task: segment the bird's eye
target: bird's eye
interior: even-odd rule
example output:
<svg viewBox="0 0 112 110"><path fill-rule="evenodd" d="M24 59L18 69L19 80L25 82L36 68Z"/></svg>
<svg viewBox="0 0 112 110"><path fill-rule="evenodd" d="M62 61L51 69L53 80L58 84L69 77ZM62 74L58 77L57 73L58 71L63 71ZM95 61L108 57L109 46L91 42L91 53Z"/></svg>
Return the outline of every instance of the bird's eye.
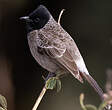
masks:
<svg viewBox="0 0 112 110"><path fill-rule="evenodd" d="M38 18L37 18L33 21L38 22L41 20Z"/></svg>

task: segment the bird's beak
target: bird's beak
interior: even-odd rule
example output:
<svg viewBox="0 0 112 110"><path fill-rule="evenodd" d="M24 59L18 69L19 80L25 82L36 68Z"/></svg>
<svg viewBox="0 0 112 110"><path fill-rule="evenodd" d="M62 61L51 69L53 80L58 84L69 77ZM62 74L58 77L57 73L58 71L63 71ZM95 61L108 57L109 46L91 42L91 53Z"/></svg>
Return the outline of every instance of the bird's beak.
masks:
<svg viewBox="0 0 112 110"><path fill-rule="evenodd" d="M20 17L20 21L21 20L29 21L30 20L29 16L23 16L25 17Z"/></svg>

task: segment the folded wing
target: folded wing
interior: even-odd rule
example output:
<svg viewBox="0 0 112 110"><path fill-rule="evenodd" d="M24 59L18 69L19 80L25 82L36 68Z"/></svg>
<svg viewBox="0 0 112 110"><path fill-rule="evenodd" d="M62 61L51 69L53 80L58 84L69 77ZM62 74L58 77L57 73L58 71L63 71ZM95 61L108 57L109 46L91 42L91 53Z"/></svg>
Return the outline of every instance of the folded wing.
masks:
<svg viewBox="0 0 112 110"><path fill-rule="evenodd" d="M59 39L57 39L50 41L46 38L47 44L48 45L40 45L38 44L39 47L43 49L44 49L45 53L46 54L58 64L65 68L68 72L69 72L76 78L81 82L83 83L83 80L79 71L75 62L74 58L72 56L73 53L71 54L66 45L67 44L63 42ZM51 43L52 41L52 45Z"/></svg>

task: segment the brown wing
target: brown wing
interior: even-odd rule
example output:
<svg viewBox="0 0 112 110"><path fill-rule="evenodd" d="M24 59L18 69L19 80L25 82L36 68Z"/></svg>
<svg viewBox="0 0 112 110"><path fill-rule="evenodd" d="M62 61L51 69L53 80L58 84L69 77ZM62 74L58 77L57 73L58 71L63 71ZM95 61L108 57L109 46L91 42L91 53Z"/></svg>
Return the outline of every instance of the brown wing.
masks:
<svg viewBox="0 0 112 110"><path fill-rule="evenodd" d="M56 63L60 65L61 64L65 69L71 73L73 73L71 74L81 82L83 82L83 80L78 69L76 64L73 58L73 57L67 47L65 43L63 42L61 41L63 40L57 39L50 41L46 38L47 42L47 45L38 45L39 47L44 49L45 53L52 59L54 60L52 61L56 61ZM51 43L52 41L52 45Z"/></svg>
<svg viewBox="0 0 112 110"><path fill-rule="evenodd" d="M62 65L71 73L72 73L72 75L76 78L82 83L83 83L83 80L80 73L74 60L70 53L69 54L68 50L66 50L62 57L58 58L57 61Z"/></svg>

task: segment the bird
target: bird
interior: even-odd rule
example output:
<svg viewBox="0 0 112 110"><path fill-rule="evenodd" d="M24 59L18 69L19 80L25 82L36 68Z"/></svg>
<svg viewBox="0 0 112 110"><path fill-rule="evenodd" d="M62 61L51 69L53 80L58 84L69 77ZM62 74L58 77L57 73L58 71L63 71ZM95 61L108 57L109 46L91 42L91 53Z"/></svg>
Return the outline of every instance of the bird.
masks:
<svg viewBox="0 0 112 110"><path fill-rule="evenodd" d="M98 94L103 101L103 91L98 84L92 77L88 71L83 58L75 42L68 32L66 32L63 28L53 17L47 8L43 5L39 5L36 9L27 16L21 17L20 19L25 21L26 25L27 33L27 37L29 46L31 53L34 58L43 68L52 73L61 73L61 72L65 74L68 73L70 73L77 79L82 83L83 83L83 79L86 79L88 82L94 89Z"/></svg>

